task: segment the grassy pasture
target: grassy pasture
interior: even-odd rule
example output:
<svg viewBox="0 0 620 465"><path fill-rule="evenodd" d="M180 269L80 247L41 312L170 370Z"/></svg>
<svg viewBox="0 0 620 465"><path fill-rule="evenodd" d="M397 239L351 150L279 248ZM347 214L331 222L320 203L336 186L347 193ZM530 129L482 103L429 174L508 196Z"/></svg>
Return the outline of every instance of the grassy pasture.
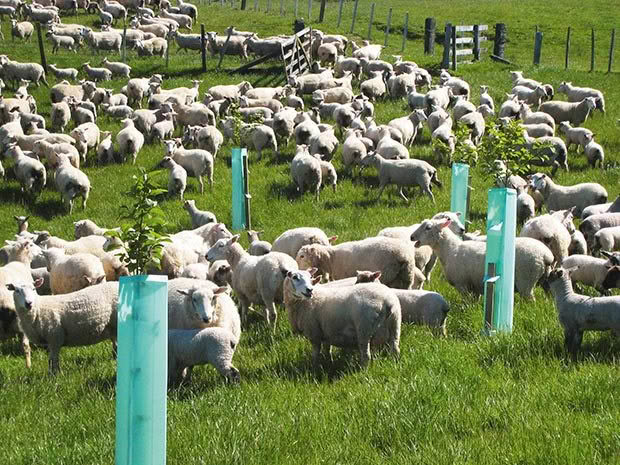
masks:
<svg viewBox="0 0 620 465"><path fill-rule="evenodd" d="M234 360L242 375L241 386L225 386L211 367L195 370L193 382L169 394L168 462L172 464L358 463L511 464L620 463L620 389L618 385L620 342L609 334L586 335L578 364L566 358L553 301L538 288L533 304L516 297L514 334L491 339L480 337L482 301L458 293L445 280L438 266L427 288L441 293L451 302L447 339L436 339L426 328L403 326L400 362L380 356L366 372L357 370L356 355L336 351L335 362L316 373L311 367L308 342L292 336L283 310L273 342L258 315L244 335ZM618 9L608 2L565 0L560 7L539 1L478 1L475 8L467 1L395 1L377 4L372 39L382 42L388 6L393 6L393 28L399 31L406 11L410 14L410 32L404 56L436 71L442 54L438 44L434 58L422 55L422 26L424 17L436 16L439 31L446 21L462 24L506 22L509 38L505 55L529 76L557 86L563 79L604 90L609 114L597 114L586 123L606 150L606 170L589 169L582 154L569 153L570 172L558 172L557 183L566 184L595 180L606 187L612 200L620 193L620 135L616 120L620 117L618 64L606 75L610 29L618 25ZM26 372L17 341L0 344L0 412L5 445L0 452L0 464L110 464L114 458L114 401L115 367L108 344L62 351L63 375L47 379L46 352L34 349L32 371ZM449 167L439 167L444 189L435 189L436 205L419 196L407 205L390 189L375 203L377 181L374 169L367 169L359 179L341 175L337 193L325 190L317 202L309 194L300 199L291 186L288 164L295 150L291 144L277 158L269 152L259 163L251 157L252 216L254 229L264 229L267 241L294 226L316 225L343 241L372 235L385 226L411 224L450 206ZM65 238L73 237L73 221L88 217L105 226L117 225L120 205L136 167L127 164L97 167L91 159L84 168L93 186L87 209L66 216L57 193L47 188L34 205L24 203L7 161L7 177L0 185L0 238L10 238L14 234L14 214L31 214L31 229L46 229ZM238 76L213 71L216 61L209 58L207 75L200 74L200 55L177 53L173 46L168 71L160 59L140 59L128 52L135 77L161 71L166 77L164 88L186 85L190 79L202 79L201 92L216 83L267 82L274 77L261 74ZM279 16L280 1L272 0L272 13L265 13L267 0L260 0L260 14L207 4L199 6L199 17L208 30L223 31L229 24L264 35L291 32L293 1L284 1L287 16ZM196 181L190 178L186 197L196 199L198 207L215 212L220 220L230 224L230 146L223 147L215 164L215 188L201 196ZM510 88L509 70L514 68L485 60L459 68L458 74L472 83L473 101L477 101L479 84L488 84L497 103ZM475 169L472 203L473 229L485 229L487 180ZM38 61L37 43L13 43L5 20L0 52L20 61ZM94 67L102 59L83 49L76 55L64 51L53 57L47 43L48 63L77 67L88 59ZM348 34L353 2L346 1L341 28L336 27L338 3L329 1L323 30ZM171 232L191 226L179 199L162 201ZM168 173L155 171L164 147L149 145L140 153L137 164L153 171L164 187ZM378 121L385 122L406 112L403 101L376 104ZM542 67L531 67L534 25L544 32ZM366 36L371 1L361 0L354 35ZM433 161L428 130L410 152L416 157ZM566 26L574 27L570 70L563 71ZM597 28L596 72L589 71L589 28ZM41 114L49 116L49 92L45 87L33 90ZM391 35L386 55L400 51L401 36ZM99 127L116 132L120 124L101 115ZM96 17L80 15L62 21L93 25ZM223 69L239 66L238 60L226 58ZM125 83L116 79L106 86L119 90ZM299 15L306 17L307 3L299 2ZM319 1L314 1L312 19L318 18Z"/></svg>

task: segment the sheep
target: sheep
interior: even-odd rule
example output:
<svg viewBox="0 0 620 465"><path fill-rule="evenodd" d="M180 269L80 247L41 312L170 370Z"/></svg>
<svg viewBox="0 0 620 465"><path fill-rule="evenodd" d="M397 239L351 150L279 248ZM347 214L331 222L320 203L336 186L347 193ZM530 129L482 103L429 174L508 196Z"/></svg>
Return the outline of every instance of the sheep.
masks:
<svg viewBox="0 0 620 465"><path fill-rule="evenodd" d="M342 55L338 55L335 62L334 67L334 76L337 78L343 77L346 72L350 72L352 76L356 78L359 81L361 77L362 69L361 63L359 59L352 57L346 57Z"/></svg>
<svg viewBox="0 0 620 465"><path fill-rule="evenodd" d="M138 155L144 144L144 137L142 133L135 128L134 123L132 119L127 118L121 121L123 124L123 128L117 133L116 140L119 146L119 154L125 158L132 157L132 164L135 164Z"/></svg>
<svg viewBox="0 0 620 465"><path fill-rule="evenodd" d="M400 353L400 340L401 308L397 297L384 286L378 283L361 284L349 287L327 288L313 285L313 278L308 271L287 270L284 286L284 303L289 317L289 321L294 333L304 335L312 343L312 358L314 365L318 364L322 346L327 350L323 352L331 358L331 346L354 347L359 348L361 365L366 366L371 359L370 346L387 345L397 357Z"/></svg>
<svg viewBox="0 0 620 465"><path fill-rule="evenodd" d="M96 235L99 236L104 236L108 231L112 230L108 228L103 228L98 226L91 220L87 219L74 222L74 236L76 240L84 237Z"/></svg>
<svg viewBox="0 0 620 465"><path fill-rule="evenodd" d="M374 165L378 171L379 181L379 192L377 199L381 197L383 191L388 184L393 183L399 187L399 194L405 201L409 201L403 191L403 187L410 186L419 186L423 193L427 195L435 202L434 196L431 189L431 182L441 188L442 184L438 179L437 174L437 170L425 161L416 159L394 160L386 160L377 153L371 152L367 156L363 161L363 165Z"/></svg>
<svg viewBox="0 0 620 465"><path fill-rule="evenodd" d="M594 330L598 331L607 330L620 331L620 296L602 297L593 297L576 294L573 290L570 274L574 269L557 268L549 274L549 285L554 296L559 321L564 331L565 347L575 358L581 345L584 330Z"/></svg>
<svg viewBox="0 0 620 465"><path fill-rule="evenodd" d="M315 90L312 94L312 101L317 104L321 102L328 103L338 103L343 104L350 103L355 97L353 93L350 89L342 87L335 87L337 88L325 89L319 89Z"/></svg>
<svg viewBox="0 0 620 465"><path fill-rule="evenodd" d="M596 167L597 163L602 169L605 156L604 151L601 145L593 141L593 135L589 134L586 134L585 139L585 145L583 146L584 152L587 158L589 163L591 167Z"/></svg>
<svg viewBox="0 0 620 465"><path fill-rule="evenodd" d="M69 79L73 80L77 79L78 74L78 70L74 68L58 68L55 64L51 64L47 66L57 79Z"/></svg>
<svg viewBox="0 0 620 465"><path fill-rule="evenodd" d="M23 11L24 15L28 17L33 21L43 24L52 23L60 23L60 19L57 11L51 9L45 8L36 8L31 5L23 5Z"/></svg>
<svg viewBox="0 0 620 465"><path fill-rule="evenodd" d="M252 255L258 256L267 254L267 253L271 252L272 247L270 243L266 241L260 239L260 235L263 231L248 230L247 232L249 244L248 252Z"/></svg>
<svg viewBox="0 0 620 465"><path fill-rule="evenodd" d="M554 118L550 115L542 111L533 112L526 103L521 103L518 110L518 114L520 118L524 124L539 124L543 123L549 125L555 132L555 122Z"/></svg>
<svg viewBox="0 0 620 465"><path fill-rule="evenodd" d="M592 253L595 254L600 250L604 250L611 251L620 250L620 226L616 226L612 227L603 228L598 231L594 234L593 246L591 248Z"/></svg>
<svg viewBox="0 0 620 465"><path fill-rule="evenodd" d="M216 127L212 126L201 127L197 126L186 126L185 134L189 136L194 143L195 146L200 149L205 150L212 154L213 158L215 159L220 148L224 141L224 138L222 134Z"/></svg>
<svg viewBox="0 0 620 465"><path fill-rule="evenodd" d="M571 82L563 81L558 88L558 92L566 94L569 102L580 102L587 97L591 97L595 99L597 109L601 110L604 115L605 111L605 102L603 94L600 90L584 87L573 86Z"/></svg>
<svg viewBox="0 0 620 465"><path fill-rule="evenodd" d="M59 163L59 157L63 154L74 168L79 168L80 156L78 151L73 145L66 143L53 144L48 142L44 139L40 139L35 142L33 146L33 151L37 156L42 157L44 156L49 162L52 167L56 167Z"/></svg>
<svg viewBox="0 0 620 465"><path fill-rule="evenodd" d="M47 31L46 35L52 43L52 53L57 53L60 47L64 48L70 51L77 52L75 40L71 37L66 36L56 35L51 31Z"/></svg>
<svg viewBox="0 0 620 465"><path fill-rule="evenodd" d="M367 97L372 101L384 97L387 91L387 87L380 72L376 72L370 79L363 81L360 85L360 89L361 93Z"/></svg>
<svg viewBox="0 0 620 465"><path fill-rule="evenodd" d="M530 163L534 165L552 166L552 175L554 175L559 167L563 166L566 171L568 171L567 156L567 149L563 140L558 137L548 137L532 138L524 130L523 137L525 142L524 147L534 155L541 157L537 160L532 160Z"/></svg>
<svg viewBox="0 0 620 465"><path fill-rule="evenodd" d="M19 22L13 18L11 21L11 31L12 41L16 38L23 39L27 42L29 41L34 31L34 27L31 22L25 21Z"/></svg>
<svg viewBox="0 0 620 465"><path fill-rule="evenodd" d="M172 112L168 112L163 114L164 118L162 121L159 121L152 125L149 137L151 141L157 140L161 142L172 137L175 128L174 123L174 116L178 113Z"/></svg>
<svg viewBox="0 0 620 465"><path fill-rule="evenodd" d="M450 76L446 70L442 70L440 77L440 83L442 86L450 88L453 95L462 95L467 100L469 100L470 93L470 87L468 83L461 78L455 77Z"/></svg>
<svg viewBox="0 0 620 465"><path fill-rule="evenodd" d="M89 65L89 62L85 62L87 63L82 64L82 68L88 76L89 79L95 82L111 80L112 76L112 72L107 68L94 68Z"/></svg>
<svg viewBox="0 0 620 465"><path fill-rule="evenodd" d="M391 120L387 125L395 128L401 132L403 139L403 145L411 147L417 135L418 129L423 122L428 119L422 110L419 109L412 112L407 116L402 117Z"/></svg>
<svg viewBox="0 0 620 465"><path fill-rule="evenodd" d="M106 89L103 98L103 103L113 106L118 105L127 105L128 101L128 97L123 94L112 94L111 90Z"/></svg>
<svg viewBox="0 0 620 465"><path fill-rule="evenodd" d="M579 226L579 230L584 236L590 249L594 243L594 237L597 232L602 229L605 228L620 226L620 213L602 213L600 214L594 214L586 218Z"/></svg>
<svg viewBox="0 0 620 465"><path fill-rule="evenodd" d="M125 119L131 119L134 114L134 110L127 105L111 105L106 103L102 103L101 106L105 114L112 118L117 118L122 120Z"/></svg>
<svg viewBox="0 0 620 465"><path fill-rule="evenodd" d="M183 267L180 277L183 278L187 278L203 280L208 280L208 276L209 266L207 263L191 263Z"/></svg>
<svg viewBox="0 0 620 465"><path fill-rule="evenodd" d="M548 137L554 137L554 131L552 127L547 124L541 123L535 123L533 124L521 124L520 127L524 129L527 133L527 135L533 138ZM507 125L511 119L508 118L500 118L502 124Z"/></svg>
<svg viewBox="0 0 620 465"><path fill-rule="evenodd" d="M184 149L179 139L175 140L168 140L164 141L166 149L166 156L170 157L177 163L185 169L190 176L197 178L200 186L200 192L204 194L204 184L201 176L206 175L211 189L213 185L213 172L214 164L213 157L208 151L199 149Z"/></svg>
<svg viewBox="0 0 620 465"><path fill-rule="evenodd" d="M166 39L159 37L154 37L150 39L137 40L134 45L135 50L136 49L138 56L142 57L147 56L158 56L163 58L166 54L167 49L168 45Z"/></svg>
<svg viewBox="0 0 620 465"><path fill-rule="evenodd" d="M161 18L170 19L178 23L179 27L187 29L191 31L193 23L193 21L191 17L185 14L179 14L170 12L167 8L161 8L159 13Z"/></svg>
<svg viewBox="0 0 620 465"><path fill-rule="evenodd" d="M45 70L39 63L21 63L11 60L5 55L0 55L0 70L2 71L4 78L9 82L18 82L22 79L28 80L35 84L38 88L41 81L46 87L50 87L45 78Z"/></svg>
<svg viewBox="0 0 620 465"><path fill-rule="evenodd" d="M613 265L610 260L590 256L582 254L575 254L565 258L561 265L565 269L574 269L570 274L571 281L575 284L580 283L593 287L602 294L607 294L607 289L604 285L605 280L610 269Z"/></svg>
<svg viewBox="0 0 620 465"><path fill-rule="evenodd" d="M529 105L540 106L541 102L546 96L547 94L545 90L542 86L538 86L534 89L524 86L515 86L510 92L511 94L516 95L518 99L528 104Z"/></svg>
<svg viewBox="0 0 620 465"><path fill-rule="evenodd" d="M359 59L364 58L368 60L378 60L380 56L381 52L384 47L380 45L376 44L370 44L365 41L365 45L359 48L354 41L351 41L352 53L353 57Z"/></svg>
<svg viewBox="0 0 620 465"><path fill-rule="evenodd" d="M89 286L99 284L105 281L106 275L101 260L97 257L88 253L79 253L67 256L64 249L56 248L50 248L43 251L48 263L47 267L50 274L50 286L52 294L66 294L77 291Z"/></svg>
<svg viewBox="0 0 620 465"><path fill-rule="evenodd" d="M229 331L217 327L198 330L168 330L168 383L169 387L179 384L184 378L185 369L198 365L211 364L230 382L237 383L241 380L239 372L232 364L232 360L237 343L234 337Z"/></svg>
<svg viewBox="0 0 620 465"><path fill-rule="evenodd" d="M50 98L52 103L58 103L64 101L69 97L73 97L80 102L84 98L85 90L84 91L86 82L79 85L72 85L67 81L63 81L53 86L50 90ZM90 84L88 84L87 88L89 88Z"/></svg>
<svg viewBox="0 0 620 465"><path fill-rule="evenodd" d="M563 121L568 121L572 124L578 126L584 123L587 119L590 113L596 106L596 100L592 97L587 97L579 102L567 102L559 101L545 102L540 106L539 111L549 114L554 120L558 124Z"/></svg>
<svg viewBox="0 0 620 465"><path fill-rule="evenodd" d="M200 34L183 34L176 31L170 31L170 37L174 39L177 44L179 50L202 50L202 39ZM208 42L205 37L205 46Z"/></svg>
<svg viewBox="0 0 620 465"><path fill-rule="evenodd" d="M25 191L32 194L36 197L42 190L46 183L46 171L44 166L40 161L26 156L20 148L15 144L13 154L15 176L21 185L22 192Z"/></svg>
<svg viewBox="0 0 620 465"><path fill-rule="evenodd" d="M517 221L519 224L523 224L535 216L535 212L536 208L535 202L532 196L527 192L523 186L519 186L516 188L517 192Z"/></svg>
<svg viewBox="0 0 620 465"><path fill-rule="evenodd" d="M485 85L481 85L480 88L480 105L486 105L493 110L495 110L495 106L493 98L492 98L488 92L489 88L489 87Z"/></svg>
<svg viewBox="0 0 620 465"><path fill-rule="evenodd" d="M569 255L569 249L571 241L571 231L567 230L566 223L572 224L572 210L566 210L544 215L531 219L525 223L519 235L521 237L530 237L539 240L550 248L557 264L561 264L564 258Z"/></svg>
<svg viewBox="0 0 620 465"><path fill-rule="evenodd" d="M168 188L168 193L170 196L179 195L182 201L183 201L184 192L187 186L187 171L170 157L166 155L160 163L160 166L169 169Z"/></svg>
<svg viewBox="0 0 620 465"><path fill-rule="evenodd" d="M20 327L31 342L46 345L49 353L49 372L52 376L60 371L59 353L62 346L77 346L92 345L108 338L115 342L117 321L118 283L105 283L68 294L49 296L38 296L35 289L43 284L43 279L39 278L34 283L10 284L6 287L12 292Z"/></svg>
<svg viewBox="0 0 620 465"><path fill-rule="evenodd" d="M584 147L587 144L588 136L590 136L590 141L593 136L593 132L585 128L578 127L574 128L566 121L562 121L559 125L559 131L566 136L567 148L569 148L573 144Z"/></svg>
<svg viewBox="0 0 620 465"><path fill-rule="evenodd" d="M263 124L250 125L242 126L240 131L243 143L249 150L252 149L257 151L257 160L260 160L262 156L262 151L266 148L271 148L274 152L278 153L278 147L275 134L272 128Z"/></svg>
<svg viewBox="0 0 620 465"><path fill-rule="evenodd" d="M587 254L588 250L587 243L583 234L580 231L576 230L571 233L571 242L568 251L569 255L581 254L583 255Z"/></svg>
<svg viewBox="0 0 620 465"><path fill-rule="evenodd" d="M122 38L121 34L112 31L104 32L95 32L87 28L82 28L82 34L86 42L91 48L92 52L96 53L100 50L108 50L120 53L122 42Z"/></svg>
<svg viewBox="0 0 620 465"><path fill-rule="evenodd" d="M546 208L553 211L569 209L575 206L574 214L580 216L584 208L590 205L604 203L607 199L608 195L606 189L598 183L583 183L571 186L562 186L553 182L550 177L542 173L537 173L531 176L531 186L542 193Z"/></svg>
<svg viewBox="0 0 620 465"><path fill-rule="evenodd" d="M275 54L279 54L281 51L281 46L284 41L280 38L274 38L260 39L255 35L245 38L244 44L247 48L247 52L260 56Z"/></svg>
<svg viewBox="0 0 620 465"><path fill-rule="evenodd" d="M529 88L534 89L539 86L543 86L540 82L532 79L528 79L523 77L523 71L510 71L511 77L513 82L513 86L525 86Z"/></svg>
<svg viewBox="0 0 620 465"><path fill-rule="evenodd" d="M225 260L216 260L210 264L208 273L207 274L207 279L215 283L220 286L232 285L232 270L230 264Z"/></svg>
<svg viewBox="0 0 620 465"><path fill-rule="evenodd" d="M309 155L317 156L322 160L331 161L338 147L339 142L332 128L313 136L309 140Z"/></svg>
<svg viewBox="0 0 620 465"><path fill-rule="evenodd" d="M471 138L474 145L479 145L485 132L486 126L485 120L483 114L477 111L475 111L462 116L457 122L467 127L471 130Z"/></svg>
<svg viewBox="0 0 620 465"><path fill-rule="evenodd" d="M302 246L310 244L320 244L327 245L336 240L337 236L334 236L330 238L319 228L311 227L303 227L286 230L272 242L272 251L285 253L293 258L296 258L298 251Z"/></svg>
<svg viewBox="0 0 620 465"><path fill-rule="evenodd" d="M452 221L444 219L425 220L411 236L414 246L423 245L430 245L441 262L444 274L449 283L454 286L461 292L471 291L479 295L484 292L484 283L486 242L476 241L462 241L448 228ZM533 290L538 281L547 276L554 260L552 252L543 244L537 240L529 238L517 238L515 242L515 286L520 295L527 299L534 299Z"/></svg>
<svg viewBox="0 0 620 465"><path fill-rule="evenodd" d="M250 304L252 303L265 305L265 319L275 332L277 316L275 304L282 301L282 286L284 279L283 270L297 270L297 265L294 259L283 253L273 251L265 255L256 257L249 254L238 244L239 234L227 239L219 239L207 253L207 261L212 262L219 259L226 259L230 264L233 272L232 285L241 305L241 320L243 325L247 325L247 317Z"/></svg>
<svg viewBox="0 0 620 465"><path fill-rule="evenodd" d="M415 283L416 276L415 255L413 248L409 245L400 240L387 237L373 237L362 240L342 243L335 246L319 244L305 245L299 249L296 258L297 263L300 269L315 267L319 268L321 274L329 277L329 279L334 280L355 276L356 270L382 271L381 282L391 287L410 289Z"/></svg>
<svg viewBox="0 0 620 465"><path fill-rule="evenodd" d="M127 89L126 93L128 98L128 104L131 105L137 104L139 108L142 108L142 101L146 93L149 88L150 83L155 82L162 83L162 75L156 74L148 78L133 78L128 81L127 85Z"/></svg>
<svg viewBox="0 0 620 465"><path fill-rule="evenodd" d="M110 62L106 56L102 61L102 66L110 70L114 76L118 76L123 77L129 79L132 68L128 65L124 63L120 62Z"/></svg>
<svg viewBox="0 0 620 465"><path fill-rule="evenodd" d="M100 141L97 148L97 162L100 164L110 163L110 162L114 161L114 152L113 145L111 137L112 133L108 131L101 131L100 134Z"/></svg>
<svg viewBox="0 0 620 465"><path fill-rule="evenodd" d="M82 162L86 162L86 155L89 148L97 148L100 138L100 130L96 124L87 122L78 126L71 132L71 136L76 140L76 148L80 155Z"/></svg>
<svg viewBox="0 0 620 465"><path fill-rule="evenodd" d="M501 118L507 117L513 119L519 117L519 114L521 106L519 102L517 97L511 94L507 94L508 99L502 103L499 110L498 115Z"/></svg>
<svg viewBox="0 0 620 465"><path fill-rule="evenodd" d="M51 125L52 129L59 130L63 133L65 128L68 124L71 119L71 109L66 101L62 101L57 103L52 103L50 112L51 118Z"/></svg>
<svg viewBox="0 0 620 465"><path fill-rule="evenodd" d="M318 201L322 178L322 172L319 160L313 156L309 154L305 145L299 146L296 154L291 163L290 168L291 176L298 192L303 195L307 186L310 191L313 191Z"/></svg>
<svg viewBox="0 0 620 465"><path fill-rule="evenodd" d="M389 94L391 98L396 99L406 98L411 91L415 89L415 81L416 79L415 74L402 74L398 75L392 72L384 74Z"/></svg>
<svg viewBox="0 0 620 465"><path fill-rule="evenodd" d="M58 154L59 159L54 179L56 187L61 196L62 201L69 210L69 214L71 214L75 197L82 196L82 209L85 209L91 187L88 177L81 171L70 164L68 157L64 154Z"/></svg>

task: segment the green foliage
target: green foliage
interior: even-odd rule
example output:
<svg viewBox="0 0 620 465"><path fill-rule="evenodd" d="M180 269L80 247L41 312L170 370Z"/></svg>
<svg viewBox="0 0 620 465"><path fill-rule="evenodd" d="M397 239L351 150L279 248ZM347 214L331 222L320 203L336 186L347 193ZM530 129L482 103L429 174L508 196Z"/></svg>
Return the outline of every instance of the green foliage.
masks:
<svg viewBox="0 0 620 465"><path fill-rule="evenodd" d="M169 236L163 232L165 223L163 211L156 200L157 196L166 193L166 189L161 189L156 186L144 168L139 168L140 173L132 177L134 183L131 189L127 194L133 198L133 203L129 205L121 205L121 211L125 213L120 218L124 220L133 221L133 223L122 225L120 232L116 230L107 231L106 235L117 238L125 246L115 245L122 250L117 254L127 267L131 274L145 274L148 269L159 268L164 244L170 241Z"/></svg>

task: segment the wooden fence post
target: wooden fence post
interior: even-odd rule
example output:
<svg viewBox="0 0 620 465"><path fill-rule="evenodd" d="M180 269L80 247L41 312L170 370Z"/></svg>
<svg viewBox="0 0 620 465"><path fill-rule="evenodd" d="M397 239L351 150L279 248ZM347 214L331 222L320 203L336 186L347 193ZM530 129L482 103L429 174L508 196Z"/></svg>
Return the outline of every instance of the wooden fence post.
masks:
<svg viewBox="0 0 620 465"><path fill-rule="evenodd" d="M241 0L241 10L245 10L246 8L246 6L247 0Z"/></svg>
<svg viewBox="0 0 620 465"><path fill-rule="evenodd" d="M325 12L326 6L326 1L328 0L321 0L320 10L319 17L319 22L322 23L324 19Z"/></svg>
<svg viewBox="0 0 620 465"><path fill-rule="evenodd" d="M354 31L355 24L356 20L358 5L358 0L355 0L353 13L351 26L350 33L352 34Z"/></svg>
<svg viewBox="0 0 620 465"><path fill-rule="evenodd" d="M167 44L166 53L166 58L165 56L166 64L166 68L170 67L169 66L169 59L170 45L171 39L170 34L167 34L166 37Z"/></svg>
<svg viewBox="0 0 620 465"><path fill-rule="evenodd" d="M539 65L540 63L542 45L543 33L539 31L535 33L534 55L533 62L534 65Z"/></svg>
<svg viewBox="0 0 620 465"><path fill-rule="evenodd" d="M205 28L204 24L201 24L201 45L202 67L202 71L205 72L207 71L206 56L207 48L207 44L205 34Z"/></svg>
<svg viewBox="0 0 620 465"><path fill-rule="evenodd" d="M408 36L408 28L409 16L408 12L406 12L405 17L405 21L403 31L402 44L401 49L401 53L404 52L407 38Z"/></svg>
<svg viewBox="0 0 620 465"><path fill-rule="evenodd" d="M570 42L571 34L571 27L569 26L567 30L566 44L565 49L565 70L567 70L569 65Z"/></svg>
<svg viewBox="0 0 620 465"><path fill-rule="evenodd" d="M387 46L390 32L392 15L392 8L390 8L388 13L387 24L385 32L384 46Z"/></svg>
<svg viewBox="0 0 620 465"><path fill-rule="evenodd" d="M436 21L434 17L429 17L425 19L424 50L424 54L430 55L434 55L434 49L436 30Z"/></svg>
<svg viewBox="0 0 620 465"><path fill-rule="evenodd" d="M219 62L218 60L217 70L219 70L225 54L228 49L229 44L231 35L232 34L232 30L231 28L228 32L227 38L222 48L221 47Z"/></svg>
<svg viewBox="0 0 620 465"><path fill-rule="evenodd" d="M452 68L453 70L457 70L457 57L458 59L457 53L456 32L456 26L453 26L452 29L451 39L452 45L451 43L452 55Z"/></svg>
<svg viewBox="0 0 620 465"><path fill-rule="evenodd" d="M37 30L38 42L40 54L41 64L47 74L48 71L47 64L44 48L41 30L39 21L38 23L37 21L36 26Z"/></svg>
<svg viewBox="0 0 620 465"><path fill-rule="evenodd" d="M614 53L615 41L615 28L613 28L611 33L611 37L610 48L608 66L608 73L611 73L613 62Z"/></svg>
<svg viewBox="0 0 620 465"><path fill-rule="evenodd" d="M126 23L123 28L122 43L122 55L121 60L124 64L126 61L126 32L127 30Z"/></svg>
<svg viewBox="0 0 620 465"><path fill-rule="evenodd" d="M312 0L308 0L308 3L307 20L309 24L311 22L312 8Z"/></svg>
<svg viewBox="0 0 620 465"><path fill-rule="evenodd" d="M480 60L480 39L479 24L478 26L477 24L473 26L473 54L475 62Z"/></svg>
<svg viewBox="0 0 620 465"><path fill-rule="evenodd" d="M452 27L451 23L446 23L445 28L444 45L443 56L441 68L444 69L448 69L450 63L449 59L450 55L450 45L452 34Z"/></svg>
<svg viewBox="0 0 620 465"><path fill-rule="evenodd" d="M506 25L503 23L497 23L495 26L495 34L493 55L500 58L504 58L505 49L505 45L507 41Z"/></svg>
<svg viewBox="0 0 620 465"><path fill-rule="evenodd" d="M593 27L591 30L591 61L590 72L594 72L595 62L595 32Z"/></svg>
<svg viewBox="0 0 620 465"><path fill-rule="evenodd" d="M370 40L371 40L371 36L372 26L374 19L375 10L376 4L372 2L371 6L369 23L368 28L367 39Z"/></svg>
<svg viewBox="0 0 620 465"><path fill-rule="evenodd" d="M341 24L342 15L343 7L344 0L339 0L339 8L337 24L337 28L339 28Z"/></svg>
<svg viewBox="0 0 620 465"><path fill-rule="evenodd" d="M280 0L280 15L283 16L284 14L284 0Z"/></svg>

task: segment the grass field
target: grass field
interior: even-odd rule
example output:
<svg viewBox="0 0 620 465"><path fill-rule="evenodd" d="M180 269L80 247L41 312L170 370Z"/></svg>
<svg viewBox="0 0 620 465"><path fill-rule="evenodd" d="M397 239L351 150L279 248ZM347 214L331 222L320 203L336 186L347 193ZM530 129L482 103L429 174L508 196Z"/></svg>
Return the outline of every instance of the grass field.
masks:
<svg viewBox="0 0 620 465"><path fill-rule="evenodd" d="M514 332L511 336L482 337L482 301L460 294L444 280L439 266L427 288L441 293L451 304L447 339L437 339L424 327L403 326L400 362L381 356L365 371L357 370L357 355L336 351L335 361L318 372L311 367L309 342L292 336L283 308L273 341L259 316L253 318L234 358L243 380L239 386L227 386L210 366L195 370L192 383L168 394L168 464L360 463L500 464L620 464L620 341L609 334L586 334L579 362L573 364L563 351L563 339L552 300L538 288L533 304L516 297ZM618 25L619 13L610 2L566 0L559 6L533 0L511 1L448 2L395 0L377 5L371 36L382 43L388 6L393 6L393 28L398 31L408 10L410 17L410 32L404 56L436 71L442 54L438 43L434 57L424 56L421 36L424 17L436 16L439 31L447 20L459 24L507 24L509 37L506 54L528 76L557 86L562 80L599 88L605 93L608 111L604 117L598 113L586 123L606 150L606 170L589 169L582 154L569 153L570 172L558 172L557 183L568 184L594 180L606 186L611 200L620 194L619 65L606 75L610 30ZM34 349L32 371L26 371L17 341L0 344L0 413L5 446L0 451L1 464L108 464L114 461L114 407L115 367L109 344L62 351L63 373L54 379L47 377L47 353ZM374 168L352 181L339 170L340 180L337 193L325 190L317 202L309 194L301 198L292 189L288 164L295 150L292 144L277 158L270 153L258 163L251 157L252 224L271 241L288 227L315 225L344 241L372 235L385 226L411 224L450 207L449 167L439 168L445 188L435 191L437 205L418 197L407 205L394 195L375 202L377 181ZM34 205L23 204L18 184L10 173L0 185L0 238L10 238L15 230L13 214L31 214L31 230L44 229L68 239L73 235L73 221L89 217L104 226L116 226L135 165L96 166L90 160L85 169L93 186L87 209L66 216L57 193L48 188ZM160 59L143 60L128 53L134 76L163 72L166 88L187 84L190 79L202 78L201 92L217 83L264 82L273 78L262 74L239 76L213 71L216 59L209 59L209 74L200 74L200 55L177 53L174 46L168 71ZM264 35L291 32L293 1L285 1L286 16L279 16L279 1L272 1L272 14L265 14L266 0L260 0L261 13L205 4L199 7L199 20L210 30L223 31L229 24ZM230 146L224 146L215 164L215 188L201 196L192 178L185 198L195 198L199 207L215 212L220 220L231 225ZM457 73L471 83L476 103L479 84L488 84L498 104L510 87L509 66L493 63L486 57L479 63L460 67ZM473 229L484 229L488 180L474 169L472 207ZM5 20L0 52L22 61L38 61L36 42L12 44ZM353 2L345 2L342 27L336 28L338 2L329 2L323 30L349 34ZM48 63L76 67L89 59L95 67L100 59L84 49L76 55L64 52L53 57L47 44ZM136 164L148 168L165 187L168 174L155 170L164 146L146 146ZM191 225L179 199L162 202L172 232ZM406 112L403 101L377 104L377 120L383 123ZM531 67L534 25L545 33L542 66ZM412 156L434 162L428 130L411 150ZM361 0L354 35L366 36L371 1ZM596 72L589 73L589 36L591 27L597 28ZM570 70L563 71L566 26L574 28ZM33 90L41 114L49 116L49 92L44 88ZM401 35L391 35L386 55L400 51ZM119 123L102 116L98 122L105 130L118 131ZM95 17L80 15L63 21L92 25ZM239 66L235 59L224 59L223 69ZM108 86L119 90L125 83L116 79ZM306 17L307 3L299 3L300 16ZM312 6L316 20L319 1Z"/></svg>

